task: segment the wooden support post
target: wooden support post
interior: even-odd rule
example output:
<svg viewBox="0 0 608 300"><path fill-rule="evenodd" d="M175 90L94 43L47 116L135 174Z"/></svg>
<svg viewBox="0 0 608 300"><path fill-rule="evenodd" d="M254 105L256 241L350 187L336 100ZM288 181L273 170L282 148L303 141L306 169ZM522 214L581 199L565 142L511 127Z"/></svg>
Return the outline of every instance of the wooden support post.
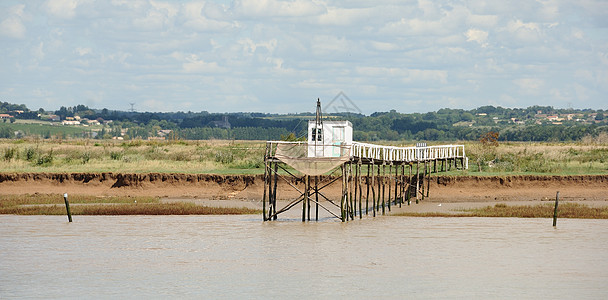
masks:
<svg viewBox="0 0 608 300"><path fill-rule="evenodd" d="M63 193L65 194L63 195L66 208L68 219L69 222L72 222L72 217L69 204L68 198L68 194L67 193Z"/></svg>
<svg viewBox="0 0 608 300"><path fill-rule="evenodd" d="M385 163L383 162L380 169L380 165L378 171L379 183L381 183L381 186L379 186L379 194L381 191L381 196L382 204L381 209L382 207L382 213L384 216L385 210ZM381 175L381 170L382 172L382 178ZM380 206L377 208L380 209ZM379 203L378 203L379 205L381 204Z"/></svg>
<svg viewBox="0 0 608 300"><path fill-rule="evenodd" d="M267 157L265 157L264 160L265 169L264 171L264 175L263 182L264 180L263 197L262 201L263 203L263 221L267 221L266 212L266 205L267 191L266 187L268 183L268 166ZM268 145L265 147L267 147L266 152L268 151Z"/></svg>
<svg viewBox="0 0 608 300"><path fill-rule="evenodd" d="M382 166L383 165L378 165L378 171L377 175L378 179L378 196L376 199L376 212L379 212L380 210L380 200L382 197L382 177L380 177Z"/></svg>
<svg viewBox="0 0 608 300"><path fill-rule="evenodd" d="M355 201L353 193L354 187L353 167L353 164L351 160L349 163L349 186L348 184L349 190L349 203L350 213L349 213L351 220L354 220L354 201Z"/></svg>
<svg viewBox="0 0 608 300"><path fill-rule="evenodd" d="M398 202L399 204L400 207L401 205L401 204L400 200L396 200L398 199L398 190L400 185L399 184L399 164L396 164L395 167L395 172L394 183L395 181L394 198L395 204L396 206Z"/></svg>
<svg viewBox="0 0 608 300"><path fill-rule="evenodd" d="M429 197L430 190L431 174L431 170L430 161L429 163L429 171L427 175L427 177L428 175L427 180L426 197Z"/></svg>
<svg viewBox="0 0 608 300"><path fill-rule="evenodd" d="M361 179L362 175L361 174L362 170L362 166L360 158L357 165L358 171L358 184L359 202L359 214L360 220L362 217L362 188Z"/></svg>
<svg viewBox="0 0 608 300"><path fill-rule="evenodd" d="M416 172L416 204L420 203L419 202L420 187L419 182L419 163L417 160L416 167L417 167Z"/></svg>
<svg viewBox="0 0 608 300"><path fill-rule="evenodd" d="M272 183L273 183L272 162L269 163L268 188L268 204L269 208L267 220L271 221L270 220L270 218L273 214L273 202Z"/></svg>
<svg viewBox="0 0 608 300"><path fill-rule="evenodd" d="M371 166L369 163L367 166L366 189L366 209L365 211L367 216L368 214L369 208L369 204L370 186L371 181L370 172ZM372 175L373 177L373 172Z"/></svg>
<svg viewBox="0 0 608 300"><path fill-rule="evenodd" d="M559 191L557 191L556 196L554 211L553 218L553 226L556 227L557 219L558 207L559 195Z"/></svg>
<svg viewBox="0 0 608 300"><path fill-rule="evenodd" d="M318 181L318 176L315 176L315 195L316 207L315 216L315 220L318 221L319 217L319 198Z"/></svg>
<svg viewBox="0 0 608 300"><path fill-rule="evenodd" d="M421 199L424 200L425 196L425 189L426 189L425 185L425 181L427 173L427 161L424 161L423 164L423 169L424 169L422 173L422 177L421 192Z"/></svg>
<svg viewBox="0 0 608 300"><path fill-rule="evenodd" d="M389 164L389 169L387 181L388 185L388 195L387 204L388 210L390 213L391 209L391 196L392 178L392 164L393 163ZM386 178L386 175L385 176Z"/></svg>
<svg viewBox="0 0 608 300"><path fill-rule="evenodd" d="M372 197L372 207L373 217L377 216L376 215L376 205L375 180L374 175L375 177L374 163L372 160L371 169L371 175L372 173L371 179Z"/></svg>
<svg viewBox="0 0 608 300"><path fill-rule="evenodd" d="M409 170L408 180L407 195L406 193L407 199L407 204L410 205L411 203L411 198L412 180L412 171L413 165L410 163L408 163L408 172Z"/></svg>
<svg viewBox="0 0 608 300"><path fill-rule="evenodd" d="M302 202L303 203L302 216L302 222L304 222L306 221L306 217L307 205L309 202L309 186L308 188L309 180L309 175L305 175L304 178L304 198Z"/></svg>
<svg viewBox="0 0 608 300"><path fill-rule="evenodd" d="M346 221L345 216L345 210L344 205L345 200L345 196L346 180L345 182L346 176L345 171L346 169L345 164L342 164L342 190L340 203L341 217L341 221L344 222Z"/></svg>
<svg viewBox="0 0 608 300"><path fill-rule="evenodd" d="M277 209L277 193L278 173L278 162L274 162L274 173L273 192L273 197L272 201L273 201L272 207L273 207L274 220L275 220L279 217L276 215Z"/></svg>

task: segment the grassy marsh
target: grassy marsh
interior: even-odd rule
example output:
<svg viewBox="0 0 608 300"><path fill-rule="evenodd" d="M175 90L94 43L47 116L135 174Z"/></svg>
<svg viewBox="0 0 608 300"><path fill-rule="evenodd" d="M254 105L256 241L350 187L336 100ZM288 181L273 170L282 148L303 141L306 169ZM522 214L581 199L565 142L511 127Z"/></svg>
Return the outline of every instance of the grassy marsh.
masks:
<svg viewBox="0 0 608 300"><path fill-rule="evenodd" d="M263 173L263 157L265 149L265 141L231 141L221 140L199 141L147 141L137 140L125 141L103 140L0 140L0 172L47 172L58 173L73 172L174 173L255 174ZM477 142L465 142L465 150L469 160L469 170L451 172L447 174L483 175L508 175L531 174L564 175L608 174L608 144L604 142L587 141L575 143L548 143L502 142L496 147L489 147ZM411 146L411 143L377 142L381 144ZM432 144L442 144L440 141Z"/></svg>
<svg viewBox="0 0 608 300"><path fill-rule="evenodd" d="M257 210L244 208L210 207L197 205L193 203L180 202L174 203L161 203L159 198L142 196L134 197L99 197L83 195L69 195L69 201L72 215L220 215L243 214L256 214L261 213ZM0 196L0 214L33 215L65 215L66 211L64 201L61 195L45 194L36 194L32 195L6 195Z"/></svg>
<svg viewBox="0 0 608 300"><path fill-rule="evenodd" d="M530 218L553 218L554 204L549 203L531 206L527 205L518 205L510 206L502 203L498 203L493 206L489 206L481 208L465 209L457 211L452 213L448 212L427 212L423 213L413 212L404 212L392 214L394 216L429 217L507 217ZM573 203L564 203L558 205L558 218L598 219L608 219L608 207L591 207L583 204Z"/></svg>

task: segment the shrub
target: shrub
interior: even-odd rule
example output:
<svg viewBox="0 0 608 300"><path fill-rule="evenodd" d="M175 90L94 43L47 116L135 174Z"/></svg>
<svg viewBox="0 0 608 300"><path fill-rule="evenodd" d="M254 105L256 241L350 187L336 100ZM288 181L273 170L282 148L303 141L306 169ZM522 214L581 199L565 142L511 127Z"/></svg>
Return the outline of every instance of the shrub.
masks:
<svg viewBox="0 0 608 300"><path fill-rule="evenodd" d="M11 147L10 147L6 149L4 155L4 160L9 161L16 157L15 156L16 152L17 152L15 148Z"/></svg>
<svg viewBox="0 0 608 300"><path fill-rule="evenodd" d="M116 151L118 152L111 152L110 154L110 158L113 160L121 160L123 156L123 152Z"/></svg>
<svg viewBox="0 0 608 300"><path fill-rule="evenodd" d="M53 151L52 149L50 152L44 155L39 156L37 160L36 161L36 165L41 166L47 166L51 164L52 164L53 160L54 160Z"/></svg>
<svg viewBox="0 0 608 300"><path fill-rule="evenodd" d="M29 147L24 150L23 156L26 161L32 161L36 158L37 154L37 149L32 147Z"/></svg>

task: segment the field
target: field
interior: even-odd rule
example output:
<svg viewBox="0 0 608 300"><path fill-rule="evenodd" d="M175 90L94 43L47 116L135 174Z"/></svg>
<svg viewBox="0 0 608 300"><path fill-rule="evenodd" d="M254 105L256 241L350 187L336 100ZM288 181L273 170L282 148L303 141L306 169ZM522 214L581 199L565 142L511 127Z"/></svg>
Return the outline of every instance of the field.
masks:
<svg viewBox="0 0 608 300"><path fill-rule="evenodd" d="M199 141L150 141L134 140L130 141L96 140L0 140L0 172L9 173L15 172L20 173L48 172L55 173L70 172L168 173L205 174L263 174L263 155L266 144L262 141L227 141L221 140ZM453 175L498 176L527 174L566 175L608 174L608 144L589 141L585 143L501 143L495 147L484 145L480 143L465 142L466 153L469 158L469 170L447 173ZM407 146L412 144L380 143Z"/></svg>

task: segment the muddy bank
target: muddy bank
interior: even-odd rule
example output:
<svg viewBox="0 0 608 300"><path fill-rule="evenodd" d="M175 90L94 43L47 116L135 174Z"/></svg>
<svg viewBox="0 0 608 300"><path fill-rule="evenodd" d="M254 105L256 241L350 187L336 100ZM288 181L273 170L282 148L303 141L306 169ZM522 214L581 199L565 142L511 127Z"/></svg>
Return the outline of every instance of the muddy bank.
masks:
<svg viewBox="0 0 608 300"><path fill-rule="evenodd" d="M262 175L224 175L202 174L152 173L143 174L119 173L0 173L0 194L69 193L95 195L131 195L212 199L227 199L260 200L263 194L264 184ZM608 175L545 176L531 175L518 175L514 176L433 176L430 188L431 197L427 201L435 202L492 201L519 201L548 200L555 197L555 192L560 191L561 198L576 200L608 201ZM278 188L279 199L290 199L300 194L281 178ZM340 197L341 188L339 180L324 189L323 193L328 197L336 199ZM301 189L304 183L295 181L290 183ZM328 182L332 178L322 178L322 182Z"/></svg>

